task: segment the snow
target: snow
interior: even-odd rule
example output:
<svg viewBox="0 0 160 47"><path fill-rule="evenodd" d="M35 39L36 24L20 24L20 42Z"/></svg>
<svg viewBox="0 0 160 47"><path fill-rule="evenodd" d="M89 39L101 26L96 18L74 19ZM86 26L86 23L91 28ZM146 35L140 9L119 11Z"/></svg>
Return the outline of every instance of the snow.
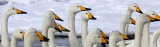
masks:
<svg viewBox="0 0 160 47"><path fill-rule="evenodd" d="M8 26L8 30L10 35L15 29L21 29L25 30L29 28L33 27L41 31L42 29L42 24L45 12L49 10L51 10L55 12L60 18L64 20L64 22L55 21L57 22L64 26L64 27L68 28L68 15L70 7L71 6L74 4L78 4L93 9L90 12L98 19L96 20L89 20L88 31L89 31L95 28L99 28L103 30L107 35L113 31L118 30L119 32L120 28L120 21L121 17L125 15L127 8L130 3L135 2L139 5L140 9L144 12L147 12L149 10L154 10L158 14L160 13L159 9L160 3L160 1L156 0L8 0L8 4L2 5L0 5L0 14L2 15L3 10L8 6L14 6L19 9L28 12L28 14L24 14L14 15L10 17L9 16ZM76 27L76 32L77 34L81 34L81 24L78 23L81 23L81 13L83 12L81 12L76 15L76 19L75 23ZM159 22L153 22L155 23L151 23L150 32L152 32L159 28L160 27ZM134 33L135 29L135 27L134 25L130 25L129 30L130 33ZM134 12L132 15L133 18L135 19L139 14L140 13ZM0 17L1 19L1 15Z"/></svg>

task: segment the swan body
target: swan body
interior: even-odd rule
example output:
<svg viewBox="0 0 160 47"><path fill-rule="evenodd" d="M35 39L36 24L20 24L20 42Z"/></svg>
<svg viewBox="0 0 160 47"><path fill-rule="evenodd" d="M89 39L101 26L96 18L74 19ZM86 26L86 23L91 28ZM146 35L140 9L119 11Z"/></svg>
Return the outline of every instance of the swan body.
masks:
<svg viewBox="0 0 160 47"><path fill-rule="evenodd" d="M117 47L117 43L126 39L129 39L127 36L117 31L114 31L110 34L109 39L109 47Z"/></svg>
<svg viewBox="0 0 160 47"><path fill-rule="evenodd" d="M17 40L19 39L23 39L24 37L25 32L24 34L23 30L19 29L16 29L12 34L11 41L11 47L17 47Z"/></svg>
<svg viewBox="0 0 160 47"><path fill-rule="evenodd" d="M108 43L106 39L102 37L101 30L98 28L96 28L92 30L91 31L86 38L85 44L84 47L93 47L94 44L107 43Z"/></svg>
<svg viewBox="0 0 160 47"><path fill-rule="evenodd" d="M2 46L6 47L10 47L10 45L8 33L8 20L9 16L17 14L26 14L28 12L24 12L14 7L10 6L8 7L3 11L1 19L1 42Z"/></svg>
<svg viewBox="0 0 160 47"><path fill-rule="evenodd" d="M64 21L58 17L53 11L47 11L45 14L45 15L42 27L42 34L47 37L48 37L48 30L49 28L53 28L54 22L54 18L55 20ZM46 42L42 42L42 47L48 47L48 43Z"/></svg>
<svg viewBox="0 0 160 47"><path fill-rule="evenodd" d="M155 21L158 20L146 14L140 14L136 19L136 25L135 38L135 42L134 47L141 47L141 43L142 37L141 35L143 35L142 32L143 34L143 29L145 24L151 22L151 21Z"/></svg>
<svg viewBox="0 0 160 47"><path fill-rule="evenodd" d="M78 5L75 5L71 6L68 19L68 25L70 32L68 33L69 37L69 39L70 47L81 47L77 39L76 33L75 30L75 17L76 13L83 11L90 10L92 10L90 8L86 8L82 6Z"/></svg>
<svg viewBox="0 0 160 47"><path fill-rule="evenodd" d="M82 34L81 32L82 36L81 34L82 38L82 45L84 45L86 37L87 37L88 31L88 20L93 19L95 20L96 18L93 16L92 15L89 11L85 11L82 13L81 20L82 18L81 23L81 30Z"/></svg>
<svg viewBox="0 0 160 47"><path fill-rule="evenodd" d="M150 23L146 23L144 26L143 30L142 41L142 47L149 47L150 45L150 38L149 33ZM158 20L158 22L160 18L157 13L151 10L147 12L146 13L146 14Z"/></svg>
<svg viewBox="0 0 160 47"><path fill-rule="evenodd" d="M26 32L24 36L24 47L32 47L32 44L36 42L41 42L39 41L44 42L48 42L50 40L48 38L44 36L39 32L35 29L33 28L29 28Z"/></svg>
<svg viewBox="0 0 160 47"><path fill-rule="evenodd" d="M127 12L125 16L122 16L120 28L121 33L127 34L128 30L128 24L132 23L131 22L130 18L131 20L131 14L135 11L139 13L143 13L139 8L137 4L135 3L131 3L128 7L128 8Z"/></svg>

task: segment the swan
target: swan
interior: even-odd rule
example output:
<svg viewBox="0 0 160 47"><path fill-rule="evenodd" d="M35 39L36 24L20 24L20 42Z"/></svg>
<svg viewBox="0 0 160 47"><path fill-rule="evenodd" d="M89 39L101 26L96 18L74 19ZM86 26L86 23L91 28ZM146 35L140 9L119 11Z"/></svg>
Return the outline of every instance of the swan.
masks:
<svg viewBox="0 0 160 47"><path fill-rule="evenodd" d="M48 38L44 36L39 32L35 29L33 28L29 28L26 32L24 36L24 47L32 47L32 44L36 42L41 42L39 41L44 42L48 42L50 40Z"/></svg>
<svg viewBox="0 0 160 47"><path fill-rule="evenodd" d="M92 30L91 31L87 36L85 42L84 47L93 47L94 44L107 43L109 42L104 38L102 36L101 31L102 33L101 29L97 28L96 28Z"/></svg>
<svg viewBox="0 0 160 47"><path fill-rule="evenodd" d="M149 47L150 45L150 40L149 31L150 23L146 23L144 26L143 30L142 41L142 47ZM160 18L157 13L151 10L147 12L146 13L146 14L156 19L159 19Z"/></svg>
<svg viewBox="0 0 160 47"><path fill-rule="evenodd" d="M6 47L10 47L10 45L8 33L8 17L12 15L19 14L27 14L27 12L22 11L14 7L10 6L8 7L3 11L1 19L1 42L2 46Z"/></svg>
<svg viewBox="0 0 160 47"><path fill-rule="evenodd" d="M141 42L142 36L141 36L143 32L144 25L152 21L157 21L159 19L156 19L146 14L140 14L136 19L136 24L135 37L135 42L134 47L141 47Z"/></svg>
<svg viewBox="0 0 160 47"><path fill-rule="evenodd" d="M68 33L69 37L69 39L70 47L81 47L77 39L76 33L75 30L75 17L76 13L80 12L81 11L92 10L90 8L86 8L82 6L78 5L75 5L71 6L68 19L70 19L68 21L68 25L70 32Z"/></svg>
<svg viewBox="0 0 160 47"><path fill-rule="evenodd" d="M82 45L84 45L86 37L87 37L88 31L88 20L92 19L95 20L97 19L88 11L84 11L81 16L81 30L82 34L81 32L82 36Z"/></svg>
<svg viewBox="0 0 160 47"><path fill-rule="evenodd" d="M109 37L109 47L118 47L116 46L118 42L128 39L129 39L126 35L121 33L117 31L112 31L112 32Z"/></svg>
<svg viewBox="0 0 160 47"><path fill-rule="evenodd" d="M17 40L19 39L23 39L24 37L25 32L24 34L23 30L19 29L16 29L12 34L11 41L11 47L17 47Z"/></svg>
<svg viewBox="0 0 160 47"><path fill-rule="evenodd" d="M128 26L130 23L131 14L135 11L139 13L143 13L140 9L136 3L131 3L128 7L128 8L127 12L125 16L122 16L120 28L120 32L126 34L127 34L128 30Z"/></svg>
<svg viewBox="0 0 160 47"><path fill-rule="evenodd" d="M54 39L54 33L64 31L69 32L69 30L65 28L61 25L55 22L56 26L60 27L59 28L58 30L54 28L49 28L48 33L48 37L50 40L48 43L49 47L56 47L56 45ZM59 31L60 30L62 31Z"/></svg>
<svg viewBox="0 0 160 47"><path fill-rule="evenodd" d="M151 41L150 45L151 43L150 47L159 47L157 45L158 39L160 35L160 28L158 29L153 33L151 37L151 40L150 43Z"/></svg>
<svg viewBox="0 0 160 47"><path fill-rule="evenodd" d="M53 11L47 11L45 14L45 15L42 27L42 34L47 37L48 37L48 30L49 28L53 28L54 22L54 18L55 20L64 21L56 15ZM42 42L42 47L48 47L48 43L46 42Z"/></svg>

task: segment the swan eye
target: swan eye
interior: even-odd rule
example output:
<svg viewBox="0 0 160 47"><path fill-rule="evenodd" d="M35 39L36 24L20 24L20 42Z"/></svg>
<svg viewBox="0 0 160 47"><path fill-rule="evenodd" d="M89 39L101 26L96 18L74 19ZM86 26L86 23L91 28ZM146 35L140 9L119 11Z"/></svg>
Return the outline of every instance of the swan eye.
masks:
<svg viewBox="0 0 160 47"><path fill-rule="evenodd" d="M153 13L153 15L154 15L154 14Z"/></svg>
<svg viewBox="0 0 160 47"><path fill-rule="evenodd" d="M87 12L86 14L88 14Z"/></svg>
<svg viewBox="0 0 160 47"><path fill-rule="evenodd" d="M78 5L77 7L79 7Z"/></svg>
<svg viewBox="0 0 160 47"><path fill-rule="evenodd" d="M135 5L134 7L136 7Z"/></svg>
<svg viewBox="0 0 160 47"><path fill-rule="evenodd" d="M38 34L37 36L39 36Z"/></svg>
<svg viewBox="0 0 160 47"><path fill-rule="evenodd" d="M22 33L21 31L20 33Z"/></svg>
<svg viewBox="0 0 160 47"><path fill-rule="evenodd" d="M14 8L13 9L14 11Z"/></svg>

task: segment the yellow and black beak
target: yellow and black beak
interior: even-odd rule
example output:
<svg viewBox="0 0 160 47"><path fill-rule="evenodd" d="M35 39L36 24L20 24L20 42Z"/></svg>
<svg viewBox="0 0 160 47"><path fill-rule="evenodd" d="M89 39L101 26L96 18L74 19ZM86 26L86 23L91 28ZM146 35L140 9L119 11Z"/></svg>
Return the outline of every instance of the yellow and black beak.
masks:
<svg viewBox="0 0 160 47"><path fill-rule="evenodd" d="M157 14L155 14L155 18L160 20L160 16Z"/></svg>
<svg viewBox="0 0 160 47"><path fill-rule="evenodd" d="M105 44L109 43L108 42L105 38L101 37L99 38L101 38L101 42Z"/></svg>
<svg viewBox="0 0 160 47"><path fill-rule="evenodd" d="M22 32L22 36L24 40L24 38L25 32Z"/></svg>
<svg viewBox="0 0 160 47"><path fill-rule="evenodd" d="M128 40L129 39L125 34L121 34L121 36L122 36L124 40Z"/></svg>
<svg viewBox="0 0 160 47"><path fill-rule="evenodd" d="M19 14L27 14L27 12L22 11L18 9L15 9L18 15Z"/></svg>
<svg viewBox="0 0 160 47"><path fill-rule="evenodd" d="M104 33L103 31L100 31L103 38L105 39L109 39Z"/></svg>
<svg viewBox="0 0 160 47"><path fill-rule="evenodd" d="M136 6L136 11L139 13L143 13L138 6L137 8Z"/></svg>
<svg viewBox="0 0 160 47"><path fill-rule="evenodd" d="M89 20L90 19L96 20L96 19L90 12L88 15Z"/></svg>
<svg viewBox="0 0 160 47"><path fill-rule="evenodd" d="M81 11L91 10L91 8L86 8L82 6L80 6L78 7L82 10Z"/></svg>
<svg viewBox="0 0 160 47"><path fill-rule="evenodd" d="M61 25L60 26L61 31L71 32L69 30L65 28Z"/></svg>
<svg viewBox="0 0 160 47"><path fill-rule="evenodd" d="M149 18L151 22L158 21L160 21L159 19L154 18L150 16L147 17Z"/></svg>
<svg viewBox="0 0 160 47"><path fill-rule="evenodd" d="M56 22L54 22L55 28L56 30L62 33L62 32L59 28Z"/></svg>
<svg viewBox="0 0 160 47"><path fill-rule="evenodd" d="M61 18L59 18L55 13L54 16L56 20L63 21Z"/></svg>
<svg viewBox="0 0 160 47"><path fill-rule="evenodd" d="M37 36L38 36L41 42L49 42L49 39L41 34L40 32L37 32Z"/></svg>
<svg viewBox="0 0 160 47"><path fill-rule="evenodd" d="M133 18L129 18L131 19L131 22L134 26L136 22L135 21Z"/></svg>

